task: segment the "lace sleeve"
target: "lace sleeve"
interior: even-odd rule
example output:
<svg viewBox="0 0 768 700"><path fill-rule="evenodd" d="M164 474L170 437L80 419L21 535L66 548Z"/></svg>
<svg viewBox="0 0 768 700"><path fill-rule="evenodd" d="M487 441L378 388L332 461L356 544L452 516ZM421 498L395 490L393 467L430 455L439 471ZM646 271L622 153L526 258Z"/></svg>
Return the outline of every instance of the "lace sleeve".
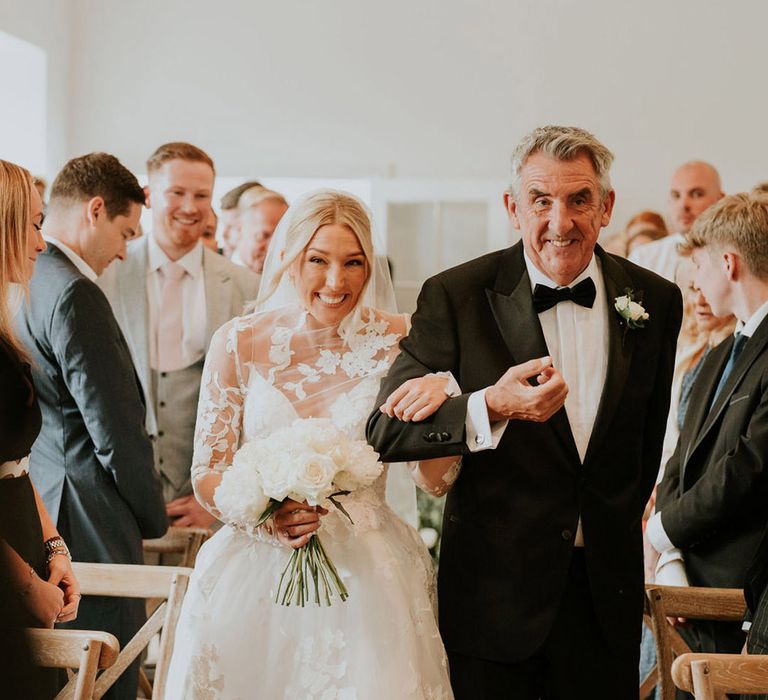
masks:
<svg viewBox="0 0 768 700"><path fill-rule="evenodd" d="M243 386L238 354L238 328L236 319L218 330L214 335L208 352L202 377L194 442L194 449L191 476L194 491L198 500L207 510L221 520L221 515L215 507L213 495L221 480L221 475L231 465L233 457L239 446L243 411Z"/></svg>

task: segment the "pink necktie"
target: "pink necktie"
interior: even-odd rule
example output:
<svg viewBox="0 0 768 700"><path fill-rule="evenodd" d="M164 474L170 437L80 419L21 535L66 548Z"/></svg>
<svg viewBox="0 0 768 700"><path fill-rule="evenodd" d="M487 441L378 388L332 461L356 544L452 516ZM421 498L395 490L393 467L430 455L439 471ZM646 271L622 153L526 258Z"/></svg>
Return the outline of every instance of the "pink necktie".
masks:
<svg viewBox="0 0 768 700"><path fill-rule="evenodd" d="M182 350L183 332L182 314L183 310L182 293L182 285L186 271L184 267L175 262L170 261L163 264L160 269L162 277L161 294L157 324L158 371L174 371L185 367Z"/></svg>

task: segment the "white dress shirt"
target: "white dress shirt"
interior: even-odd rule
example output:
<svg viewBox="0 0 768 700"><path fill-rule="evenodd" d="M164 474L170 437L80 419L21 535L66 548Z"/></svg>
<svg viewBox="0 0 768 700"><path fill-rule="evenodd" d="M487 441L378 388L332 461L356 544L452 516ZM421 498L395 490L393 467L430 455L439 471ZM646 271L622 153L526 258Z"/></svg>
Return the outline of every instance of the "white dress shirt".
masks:
<svg viewBox="0 0 768 700"><path fill-rule="evenodd" d="M50 236L44 236L44 239L47 243L55 245L75 266L88 280L95 282L98 276L94 270L78 255L68 246L57 238Z"/></svg>
<svg viewBox="0 0 768 700"><path fill-rule="evenodd" d="M586 269L568 286L572 287L590 276L595 284L596 295L593 307L587 308L570 301L563 301L538 315L553 367L561 373L569 389L565 404L565 408L579 456L583 462L594 425L607 373L608 359L608 303L599 260L593 255ZM489 424L483 391L471 395L468 406L467 437L472 450L470 421L484 429ZM482 443L477 443L473 451L495 448L507 426L507 420L494 425L487 436L480 432ZM536 268L528 256L524 255L532 291L537 283L553 288L559 286ZM584 546L580 520L573 545ZM474 400L476 409L470 416ZM480 407L484 413L483 425Z"/></svg>
<svg viewBox="0 0 768 700"><path fill-rule="evenodd" d="M669 281L677 284L676 273L682 259L678 252L678 246L686 240L683 233L675 233L658 240L638 246L632 252L629 256L629 260L660 275Z"/></svg>
<svg viewBox="0 0 768 700"><path fill-rule="evenodd" d="M207 329L207 311L203 265L203 242L198 241L194 248L177 261L187 272L182 283L182 318L183 330L182 353L186 366L190 366L202 358L205 353ZM147 240L148 259L147 284L150 348L150 365L152 369L157 369L158 348L157 341L162 282L162 273L160 269L169 259L156 242L150 233Z"/></svg>
<svg viewBox="0 0 768 700"><path fill-rule="evenodd" d="M654 514L649 520L646 527L646 534L651 544L660 555L656 570L656 583L667 585L687 586L688 582L683 562L684 558L682 552L674 546L663 527L662 518L662 510ZM762 304L745 323L739 322L734 332L750 338L768 315L768 301Z"/></svg>

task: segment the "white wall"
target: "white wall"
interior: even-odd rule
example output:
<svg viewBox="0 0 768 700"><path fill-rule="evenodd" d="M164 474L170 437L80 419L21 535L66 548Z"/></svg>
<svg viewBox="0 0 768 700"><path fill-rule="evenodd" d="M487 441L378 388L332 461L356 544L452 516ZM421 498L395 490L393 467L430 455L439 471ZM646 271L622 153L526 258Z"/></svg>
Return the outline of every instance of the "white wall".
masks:
<svg viewBox="0 0 768 700"><path fill-rule="evenodd" d="M677 163L693 158L709 159L720 168L727 191L749 188L757 179L768 179L768 94L764 74L768 2L751 0L715 4L692 0L651 0L633 4L604 0L540 0L536 4L519 0L322 0L260 0L70 0L72 80L69 95L67 156L101 148L114 152L138 172L152 148L169 139L190 139L213 154L220 174L250 173L263 176L349 177L504 178L511 148L524 132L543 122L577 123L595 132L617 155L613 178L619 195L614 223L618 225L639 207L664 208L668 175ZM68 2L25 0L14 14L27 39L42 32L61 58L65 41L49 36L56 17L41 17L41 6L61 17Z"/></svg>
<svg viewBox="0 0 768 700"><path fill-rule="evenodd" d="M45 155L38 155L37 150L31 151L28 162L14 153L13 157L21 164L33 168L35 173L52 177L71 153L68 148L69 74L70 68L71 0L0 0L0 30L34 45L45 51L47 74L46 103L47 124L45 128ZM4 101L11 99L12 89L9 83L0 80L0 109L5 109ZM25 131L19 134L19 140L23 141L38 132L38 124L32 121L37 118L33 114L30 123L25 125ZM21 65L11 67L20 76L32 78L36 73L36 66ZM5 73L9 66L4 66ZM43 159L44 165L38 163Z"/></svg>

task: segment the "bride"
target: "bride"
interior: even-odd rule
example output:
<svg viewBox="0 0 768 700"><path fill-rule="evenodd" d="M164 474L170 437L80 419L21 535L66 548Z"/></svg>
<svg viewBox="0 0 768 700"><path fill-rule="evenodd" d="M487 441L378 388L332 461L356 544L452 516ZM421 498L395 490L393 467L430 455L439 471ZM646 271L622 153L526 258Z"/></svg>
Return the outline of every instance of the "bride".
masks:
<svg viewBox="0 0 768 700"><path fill-rule="evenodd" d="M166 695L169 700L249 700L259 698L299 700L446 700L452 698L446 658L436 622L434 577L431 560L417 532L394 514L385 501L386 469L374 485L339 498L354 524L329 503L327 509L289 501L254 535L234 526L222 527L201 549L178 624ZM323 417L355 439L364 439L365 422L374 405L380 383L398 352L398 342L408 331L408 317L396 314L389 274L374 256L369 216L359 200L342 192L319 191L296 202L284 216L271 244L256 310L221 327L211 342L202 381L192 474L196 497L218 518L214 493L239 446L306 417ZM274 602L279 578L293 547L301 547L316 532L350 592L345 603L336 598L331 606L284 607ZM384 409L404 419L424 419L445 400L446 378L432 375L410 382L392 395ZM451 458L409 465L419 486L433 493L444 493L458 474L458 462Z"/></svg>

